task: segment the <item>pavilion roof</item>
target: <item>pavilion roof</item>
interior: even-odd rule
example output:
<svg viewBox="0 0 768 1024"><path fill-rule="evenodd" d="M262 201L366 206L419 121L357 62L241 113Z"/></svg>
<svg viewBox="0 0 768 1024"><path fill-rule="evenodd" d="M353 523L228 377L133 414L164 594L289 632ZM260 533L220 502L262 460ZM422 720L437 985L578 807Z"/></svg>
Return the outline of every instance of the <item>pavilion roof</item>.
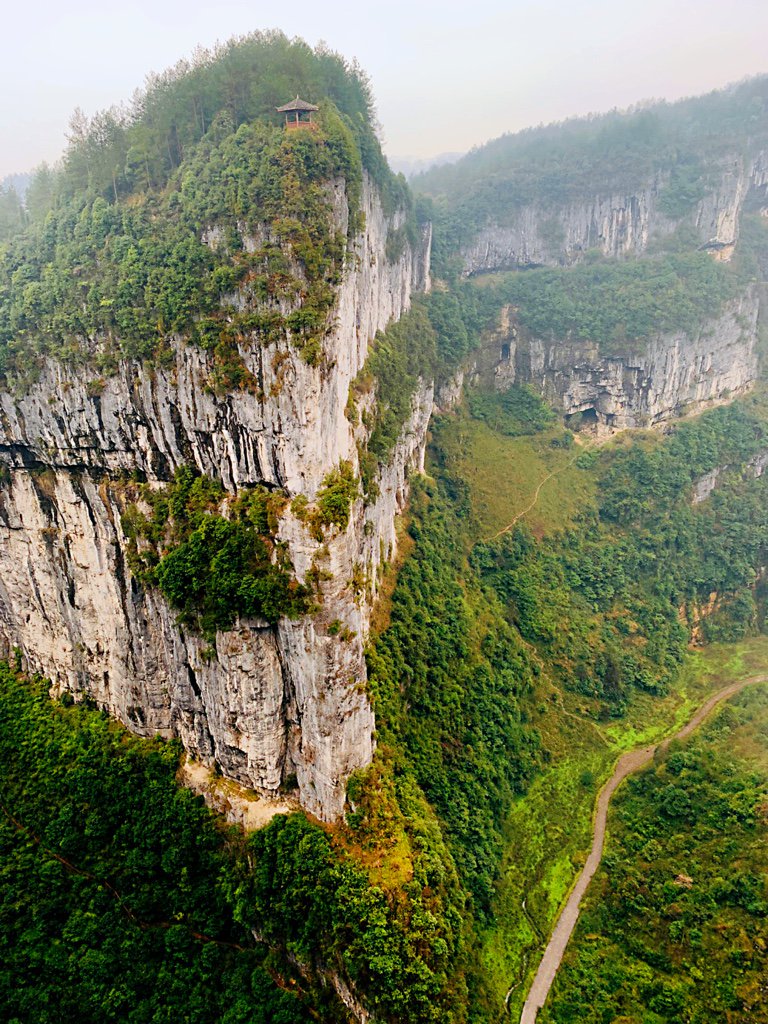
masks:
<svg viewBox="0 0 768 1024"><path fill-rule="evenodd" d="M308 111L315 111L319 110L319 107L299 98L298 93L296 98L292 101L282 106L276 108L278 112L285 113L297 111L301 112Z"/></svg>

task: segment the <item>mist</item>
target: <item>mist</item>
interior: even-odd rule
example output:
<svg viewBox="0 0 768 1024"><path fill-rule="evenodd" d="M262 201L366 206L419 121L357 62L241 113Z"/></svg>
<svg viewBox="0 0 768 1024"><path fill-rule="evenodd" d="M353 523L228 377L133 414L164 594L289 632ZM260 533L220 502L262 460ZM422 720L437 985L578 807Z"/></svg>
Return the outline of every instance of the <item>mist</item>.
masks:
<svg viewBox="0 0 768 1024"><path fill-rule="evenodd" d="M361 65L371 78L387 155L406 162L463 151L508 131L584 113L626 106L651 97L673 99L709 90L768 69L763 43L768 36L768 7L759 0L737 0L727 5L711 0L670 4L654 0L642 6L595 0L581 3L481 0L470 7L459 2L390 3L384 8L358 8L352 15L347 3L316 4L299 0L287 7L234 0L215 5L167 0L143 0L111 7L84 0L65 5L45 0L35 5L33 28L29 8L17 4L5 14L0 51L0 178L58 158L66 144L67 123L78 105L88 114L128 99L151 72L159 72L202 47L257 29L277 28L315 44L321 41Z"/></svg>

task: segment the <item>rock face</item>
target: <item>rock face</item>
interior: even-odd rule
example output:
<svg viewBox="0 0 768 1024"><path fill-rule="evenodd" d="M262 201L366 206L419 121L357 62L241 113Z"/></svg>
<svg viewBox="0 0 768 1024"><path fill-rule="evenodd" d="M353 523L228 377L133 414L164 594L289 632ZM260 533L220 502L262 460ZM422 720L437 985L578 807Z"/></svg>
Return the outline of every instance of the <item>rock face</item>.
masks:
<svg viewBox="0 0 768 1024"><path fill-rule="evenodd" d="M515 382L530 384L567 417L579 416L579 425L594 426L598 431L653 426L693 409L748 390L757 378L758 364L757 348L759 304L757 288L752 288L726 307L722 315L693 336L670 334L657 336L635 354L614 358L601 355L595 344L564 339L542 339L533 337L515 324L507 309L500 334L495 338L493 375L497 389L505 389Z"/></svg>
<svg viewBox="0 0 768 1024"><path fill-rule="evenodd" d="M317 542L288 510L280 521L279 538L286 541L299 580L315 565L325 575L319 612L296 621L243 621L217 636L215 657L202 637L179 625L161 594L140 587L128 568L121 518L121 478L138 471L151 483L165 481L184 462L221 479L226 489L260 483L314 499L325 475L344 459L357 466L357 445L365 428L351 426L345 415L350 384L364 363L372 336L409 308L412 292L429 288L429 237L391 263L384 256L387 233L399 227L404 215L386 218L375 187L366 179L363 191L365 230L351 246L322 366L309 367L287 341L268 348L243 348L243 360L259 382L260 394L236 393L217 399L207 387L211 366L206 352L178 342L172 367L160 370L125 361L114 378L95 384L87 371L48 361L38 381L22 395L0 393L0 640L6 650L18 646L28 667L49 677L57 689L88 695L140 734L178 736L194 756L268 796L296 780L303 806L323 819L334 819L343 810L346 778L372 759L374 719L365 691L364 638L382 561L391 555L395 542L394 518L406 501L408 471L422 465L426 430L432 407L432 388L426 383L413 398L412 415L388 464L381 469L376 501L356 501L348 528ZM338 230L346 230L348 213L343 181L334 183L334 207ZM346 629L346 642L327 630L338 620Z"/></svg>
<svg viewBox="0 0 768 1024"><path fill-rule="evenodd" d="M640 188L630 193L614 192L595 195L559 204L536 202L522 206L507 223L486 225L462 251L465 274L470 275L488 271L534 266L570 265L580 261L588 250L599 250L604 256L619 257L645 254L650 244L669 237L682 224L697 231L702 248L711 250L718 258L729 259L738 237L740 215L748 197L765 200L768 184L768 152L750 157L736 155L722 161L712 175L717 183L689 212L676 218L664 213L664 195L670 181L669 171L658 172Z"/></svg>

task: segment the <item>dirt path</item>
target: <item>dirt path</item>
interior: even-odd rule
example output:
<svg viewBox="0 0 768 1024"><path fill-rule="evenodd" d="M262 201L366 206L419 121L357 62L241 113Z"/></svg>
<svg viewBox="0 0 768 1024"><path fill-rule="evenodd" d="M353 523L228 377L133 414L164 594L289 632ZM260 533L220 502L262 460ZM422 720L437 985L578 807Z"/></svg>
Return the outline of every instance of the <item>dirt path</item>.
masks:
<svg viewBox="0 0 768 1024"><path fill-rule="evenodd" d="M592 847L588 858L555 925L522 1011L520 1024L535 1024L538 1011L544 1004L579 916L581 901L599 865L602 856L606 827L607 813L611 798L618 787L627 777L649 763L657 750L665 750L672 740L682 739L691 734L717 705L750 685L768 681L768 673L729 684L713 695L676 734L659 743L628 752L620 758L612 775L599 794L595 814Z"/></svg>
<svg viewBox="0 0 768 1024"><path fill-rule="evenodd" d="M511 531L518 522L535 508L538 502L541 490L548 481L554 476L558 475L568 469L575 463L579 456L589 449L596 442L589 442L582 446L569 462L555 470L548 472L538 485L528 506L516 515L510 523L491 537L489 541L495 540L499 537Z"/></svg>

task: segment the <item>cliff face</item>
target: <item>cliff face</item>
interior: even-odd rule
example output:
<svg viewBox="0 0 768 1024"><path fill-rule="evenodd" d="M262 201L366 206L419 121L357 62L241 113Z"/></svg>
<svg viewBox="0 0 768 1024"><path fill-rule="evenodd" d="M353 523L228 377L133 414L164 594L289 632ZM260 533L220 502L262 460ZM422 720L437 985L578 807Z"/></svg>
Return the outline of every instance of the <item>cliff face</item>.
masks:
<svg viewBox="0 0 768 1024"><path fill-rule="evenodd" d="M508 311L495 344L493 374L496 387L505 389L515 382L531 384L567 417L579 414L583 423L604 430L652 426L694 408L746 391L756 381L758 366L757 347L759 304L757 288L751 289L726 307L722 315L702 328L694 337L683 334L658 335L635 354L612 358L602 355L593 343L534 338L512 321Z"/></svg>
<svg viewBox="0 0 768 1024"><path fill-rule="evenodd" d="M286 340L277 346L242 348L242 358L259 383L259 395L242 392L217 398L209 390L210 356L179 341L170 368L156 369L124 361L115 377L94 386L92 372L47 361L38 381L22 395L0 393L0 456L4 468L0 502L0 631L4 648L19 647L29 668L50 677L58 689L86 693L140 734L178 735L191 753L261 793L274 794L295 775L304 807L326 820L341 814L347 776L372 758L374 718L365 691L364 639L381 564L395 545L394 518L406 500L408 469L421 464L432 401L431 387L425 384L414 397L411 418L379 480L376 501L356 500L348 528L318 541L286 510L277 537L286 542L299 580L313 567L322 569L320 611L297 621L243 621L217 636L215 657L202 637L180 626L160 593L140 587L129 570L121 518L125 475L138 472L159 486L184 462L221 479L227 489L260 483L314 499L325 475L344 459L356 466L359 432L344 416L350 384L366 359L370 338L409 307L413 291L428 289L429 237L391 262L384 258L386 237L403 219L385 217L376 189L366 179L363 191L364 231L351 246L322 365L310 367ZM345 232L348 214L343 182L333 185L336 229ZM337 620L348 629L346 642L328 634L328 625Z"/></svg>
<svg viewBox="0 0 768 1024"><path fill-rule="evenodd" d="M673 217L665 213L664 196L670 185L670 172L658 172L642 187L631 193L608 192L561 204L537 202L521 206L508 222L486 225L462 251L465 274L470 274L517 267L570 265L579 261L588 250L597 250L605 256L618 257L644 254L651 243L666 239L681 225L688 225L696 230L702 246L723 259L729 259L738 238L739 219L746 199L752 194L764 199L768 185L768 152L751 157L736 155L721 162L712 175L716 184L687 214Z"/></svg>

